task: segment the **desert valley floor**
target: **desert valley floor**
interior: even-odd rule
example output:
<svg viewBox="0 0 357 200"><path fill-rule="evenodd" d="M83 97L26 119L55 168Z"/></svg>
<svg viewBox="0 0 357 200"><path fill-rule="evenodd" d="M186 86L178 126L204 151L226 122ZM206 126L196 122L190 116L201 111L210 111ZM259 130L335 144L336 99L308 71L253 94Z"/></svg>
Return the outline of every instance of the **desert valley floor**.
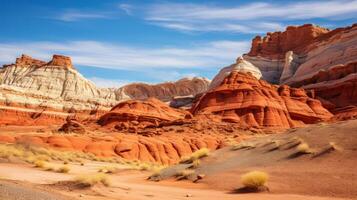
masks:
<svg viewBox="0 0 357 200"><path fill-rule="evenodd" d="M28 199L36 196L36 199L150 199L254 199L303 199L310 200L339 199L354 199L357 195L357 173L355 169L357 145L357 120L350 120L332 124L322 123L293 129L277 134L255 134L255 138L244 140L245 146L237 147L228 146L210 153L207 157L202 158L200 165L194 168L195 173L206 175L203 179L197 181L187 180L180 180L174 175L180 170L193 167L189 164L179 164L160 171L162 181L147 180L154 172L143 169L133 169L131 164L107 160L97 161L83 158L79 161L69 161L67 165L71 170L67 173L59 173L47 168L35 167L15 156L0 160L1 192L1 199ZM238 177L249 170L262 170L268 173L270 177L268 185L270 193L250 194L240 193L236 190L242 186ZM111 186L107 187L100 184L90 188L82 187L75 184L75 177L81 174L95 173L104 167L116 169L112 172L108 172ZM296 137L308 144L314 152L310 154L296 154ZM25 128L13 127L2 127L0 130L8 132L12 135L22 135ZM51 160L46 163L54 167L63 165L63 161L57 160ZM32 133L38 135L49 135L53 129L41 127L42 133ZM35 131L35 126L30 128Z"/></svg>

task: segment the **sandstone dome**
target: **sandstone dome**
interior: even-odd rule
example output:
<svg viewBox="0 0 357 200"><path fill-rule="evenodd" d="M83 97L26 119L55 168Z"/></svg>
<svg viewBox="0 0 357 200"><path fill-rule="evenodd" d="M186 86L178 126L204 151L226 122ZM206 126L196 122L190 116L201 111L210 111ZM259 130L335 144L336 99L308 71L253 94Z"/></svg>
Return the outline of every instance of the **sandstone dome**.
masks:
<svg viewBox="0 0 357 200"><path fill-rule="evenodd" d="M235 63L220 70L220 72L215 76L210 85L209 88L210 89L214 88L220 85L224 79L226 77L233 71L245 73L249 73L255 77L255 78L260 79L262 75L260 69L253 65L253 64L246 60L242 57L238 57Z"/></svg>

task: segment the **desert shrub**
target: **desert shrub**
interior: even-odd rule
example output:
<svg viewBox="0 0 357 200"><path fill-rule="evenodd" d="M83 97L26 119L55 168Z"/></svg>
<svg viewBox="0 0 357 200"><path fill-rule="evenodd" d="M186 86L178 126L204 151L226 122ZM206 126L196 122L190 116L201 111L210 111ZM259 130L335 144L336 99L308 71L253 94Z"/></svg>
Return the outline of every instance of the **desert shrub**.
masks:
<svg viewBox="0 0 357 200"><path fill-rule="evenodd" d="M99 167L98 172L103 173L114 173L118 171L118 168L114 166L105 166L100 168Z"/></svg>
<svg viewBox="0 0 357 200"><path fill-rule="evenodd" d="M33 163L36 168L45 168L46 164L43 160L35 160Z"/></svg>
<svg viewBox="0 0 357 200"><path fill-rule="evenodd" d="M59 167L56 171L56 172L61 173L67 173L71 170L70 169L69 167L64 165L64 166Z"/></svg>
<svg viewBox="0 0 357 200"><path fill-rule="evenodd" d="M195 174L195 171L194 170L186 169L184 170L179 171L175 174L177 177L188 178L190 176Z"/></svg>
<svg viewBox="0 0 357 200"><path fill-rule="evenodd" d="M264 186L268 179L269 178L267 173L259 171L251 171L241 176L241 182L245 187L252 188L258 188L262 186Z"/></svg>
<svg viewBox="0 0 357 200"><path fill-rule="evenodd" d="M198 160L194 160L192 163L192 168L196 168L200 166L200 160L196 159Z"/></svg>
<svg viewBox="0 0 357 200"><path fill-rule="evenodd" d="M93 174L81 175L75 178L75 182L82 185L86 187L90 187L95 185L98 184L102 184L105 186L110 186L110 181L107 175L103 173L96 173L98 174Z"/></svg>
<svg viewBox="0 0 357 200"><path fill-rule="evenodd" d="M200 159L209 155L210 150L206 148L202 148L192 153L190 156L186 156L181 158L180 163L191 163L196 160Z"/></svg>
<svg viewBox="0 0 357 200"><path fill-rule="evenodd" d="M313 153L312 149L311 149L307 143L303 143L299 144L296 148L296 149L298 153L307 154Z"/></svg>
<svg viewBox="0 0 357 200"><path fill-rule="evenodd" d="M53 166L49 165L45 165L44 168L44 170L49 171L55 171L55 168Z"/></svg>

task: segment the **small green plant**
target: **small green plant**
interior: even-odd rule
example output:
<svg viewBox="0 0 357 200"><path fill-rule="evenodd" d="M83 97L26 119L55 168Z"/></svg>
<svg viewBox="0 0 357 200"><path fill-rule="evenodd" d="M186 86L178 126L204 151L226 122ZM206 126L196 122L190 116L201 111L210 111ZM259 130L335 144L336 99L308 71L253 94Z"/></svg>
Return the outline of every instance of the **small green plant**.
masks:
<svg viewBox="0 0 357 200"><path fill-rule="evenodd" d="M265 184L268 180L269 177L267 173L260 171L251 171L241 176L241 182L244 186L248 188L252 188L255 189L265 185Z"/></svg>

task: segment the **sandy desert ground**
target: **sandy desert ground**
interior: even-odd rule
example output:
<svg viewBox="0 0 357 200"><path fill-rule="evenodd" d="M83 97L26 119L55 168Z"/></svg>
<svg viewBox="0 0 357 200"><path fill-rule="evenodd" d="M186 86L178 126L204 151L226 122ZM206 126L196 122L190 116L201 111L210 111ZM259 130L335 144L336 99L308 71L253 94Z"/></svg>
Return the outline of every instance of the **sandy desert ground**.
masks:
<svg viewBox="0 0 357 200"><path fill-rule="evenodd" d="M203 179L194 183L189 180L177 180L172 173L175 169L189 167L183 164L169 167L160 171L163 180L157 182L146 179L154 172L130 169L126 164L87 160L82 165L78 162L70 162L66 165L70 168L69 173L59 173L39 168L35 168L33 164L26 163L15 158L1 159L0 166L0 199L18 200L25 199L123 199L134 200L157 199L161 200L168 199L236 199L249 200L253 199L270 200L321 200L356 199L357 193L357 171L355 167L357 163L356 151L357 137L357 119L331 124L322 123L300 128L291 129L284 133L271 135L266 135L246 140L239 144L244 146L234 149L229 146L210 153L208 157L202 158L200 164L195 170L196 174L205 174ZM240 182L240 176L244 173L253 170L261 170L269 174L270 178L267 184L271 192L245 194L240 194L234 191L242 186ZM108 176L111 185L107 187L101 184L84 188L76 186L73 181L78 175L97 173L98 169L108 166L115 166L117 170ZM293 142L299 139L309 145L314 154L296 154L296 147ZM16 134L17 127L6 127L6 133ZM50 161L52 166L62 166L61 161ZM331 143L335 145L336 149L325 151L330 148ZM246 148L249 143L250 148Z"/></svg>

